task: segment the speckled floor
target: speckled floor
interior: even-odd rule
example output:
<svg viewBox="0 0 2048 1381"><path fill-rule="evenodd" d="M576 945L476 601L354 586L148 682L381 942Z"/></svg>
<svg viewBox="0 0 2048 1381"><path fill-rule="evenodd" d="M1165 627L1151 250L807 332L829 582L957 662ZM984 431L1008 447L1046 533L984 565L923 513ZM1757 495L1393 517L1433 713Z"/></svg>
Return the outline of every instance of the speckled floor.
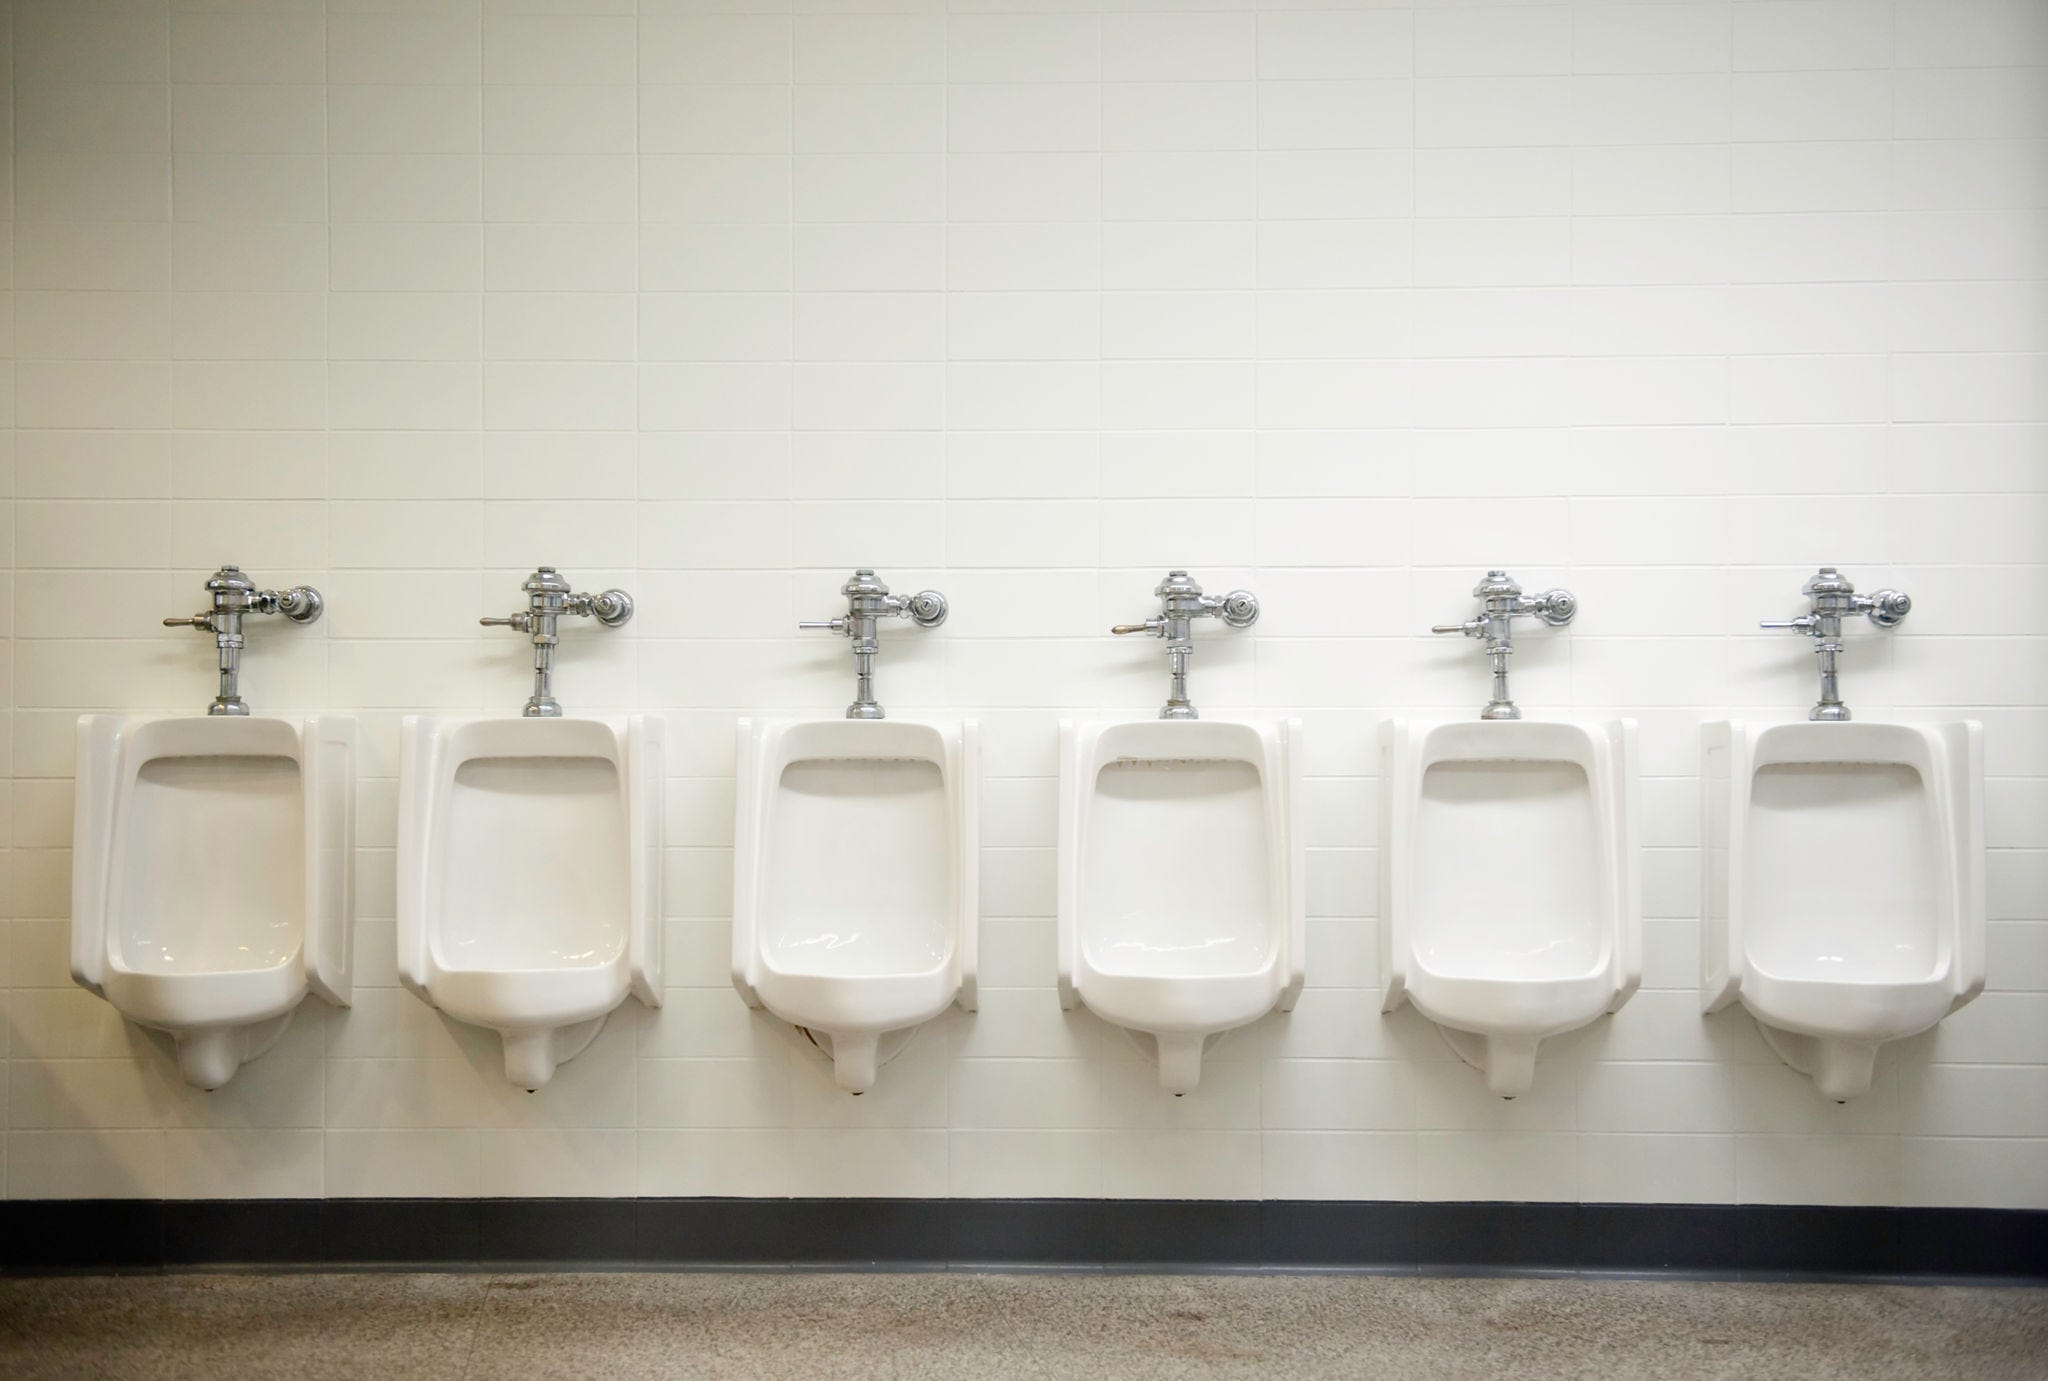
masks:
<svg viewBox="0 0 2048 1381"><path fill-rule="evenodd" d="M11 1377L557 1377L1100 1377L1604 1377L1791 1379L2048 1378L2048 1291L2030 1289L1335 1276L935 1275L770 1274L354 1275L75 1277L0 1280L0 1375Z"/></svg>

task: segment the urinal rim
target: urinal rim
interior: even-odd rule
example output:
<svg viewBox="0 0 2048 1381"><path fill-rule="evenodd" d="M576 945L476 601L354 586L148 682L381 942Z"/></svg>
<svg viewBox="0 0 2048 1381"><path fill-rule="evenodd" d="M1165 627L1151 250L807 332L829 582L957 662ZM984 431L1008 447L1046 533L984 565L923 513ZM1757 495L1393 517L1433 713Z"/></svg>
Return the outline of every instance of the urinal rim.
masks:
<svg viewBox="0 0 2048 1381"><path fill-rule="evenodd" d="M400 725L397 906L396 933L400 982L436 1009L446 1011L435 991L442 974L540 974L585 975L619 969L625 974L624 996L637 996L650 1008L661 1005L663 920L661 916L665 721L660 714L635 711L546 718L504 713L425 713L403 715ZM445 964L433 896L439 872L433 841L442 835L456 770L472 758L608 758L617 772L621 842L627 874L627 894L618 950L602 961L588 964L510 967ZM546 753L454 752L463 731L480 726L594 726L605 731L609 752ZM636 853L646 843L646 878L636 879ZM565 732L562 727L543 729L510 728L511 734ZM473 1025L490 1026L490 1020L450 1015ZM636 828L636 802L646 809ZM646 950L636 958L636 935Z"/></svg>
<svg viewBox="0 0 2048 1381"><path fill-rule="evenodd" d="M1273 975L1286 958L1291 897L1286 864L1291 841L1284 807L1278 799L1286 793L1283 721L1222 717L1177 721L1140 717L1083 721L1076 725L1077 795L1072 850L1074 857L1074 948L1078 970L1104 978L1191 982L1239 982ZM1116 762L1151 763L1180 760L1249 764L1257 774L1268 892L1261 963L1254 967L1211 973L1187 973L1106 965L1100 961L1086 923L1087 838L1102 773ZM1145 736L1162 731L1168 738L1205 736L1243 740L1246 750L1197 752L1169 758L1163 754L1132 755L1116 751L1112 740L1130 733Z"/></svg>
<svg viewBox="0 0 2048 1381"><path fill-rule="evenodd" d="M963 770L957 771L951 759L959 742L944 726L913 720L862 721L842 719L796 719L773 722L764 745L768 752L760 784L759 830L753 843L753 869L756 875L753 926L762 971L783 977L842 980L915 980L947 974L958 962L967 892L964 858L967 831L962 794ZM766 886L769 855L764 843L775 831L783 779L790 769L804 763L906 763L928 765L937 771L947 838L931 855L933 868L944 871L947 901L935 923L944 940L943 954L930 965L878 974L845 974L775 962L770 935L772 890ZM843 725L860 726L846 731L856 738L907 728L930 745L917 754L792 751L787 742L803 729ZM916 849L907 841L894 841L889 847L899 851Z"/></svg>
<svg viewBox="0 0 2048 1381"><path fill-rule="evenodd" d="M1609 991L1606 1003L1580 1026L1619 1006L1640 982L1640 774L1636 756L1637 721L1631 716L1565 715L1513 721L1487 721L1447 715L1403 715L1386 717L1382 726L1381 845L1382 1011L1390 1011L1412 998L1417 979L1480 984L1559 986L1602 980ZM1595 818L1595 867L1602 903L1596 927L1598 959L1584 970L1519 979L1470 974L1427 964L1412 923L1414 879L1392 865L1396 854L1412 854L1427 772L1441 763L1572 763L1584 773ZM1567 730L1583 748L1583 756L1550 752L1479 756L1468 753L1432 751L1431 739L1452 729L1484 737L1520 738L1534 731ZM1413 788L1402 787L1411 772Z"/></svg>
<svg viewBox="0 0 2048 1381"><path fill-rule="evenodd" d="M477 715L473 716L419 716L441 731L429 788L432 806L425 839L420 842L423 898L433 909L421 918L427 959L434 974L536 975L603 972L627 962L634 914L631 893L632 851L630 837L632 791L626 718L609 716L529 717L513 715ZM480 964L451 961L445 946L445 927L434 923L442 908L435 899L445 890L449 864L445 849L436 844L447 837L457 778L465 764L476 761L518 761L522 759L603 761L613 769L619 858L628 882L615 923L616 939L602 960L570 963ZM593 749L601 746L608 751L518 752L465 749L464 740L478 725L495 729L501 725L519 725L510 734L588 734L588 725L605 730L602 739L591 733Z"/></svg>
<svg viewBox="0 0 2048 1381"><path fill-rule="evenodd" d="M1754 1011L1744 982L1752 970L1740 864L1760 741L1776 731L1794 731L1801 737L1841 733L1868 736L1872 730L1904 731L1925 748L1929 764L1902 763L1919 771L1925 789L1939 794L1933 811L1944 867L1951 870L1944 895L1954 899L1954 921L1939 932L1946 966L1929 981L1947 983L1953 1011L1978 996L1984 985L1985 920L1983 722L1966 718L1894 718L1830 723L1768 715L1705 721L1701 726L1701 824L1704 865L1701 871L1701 996L1703 1012L1713 1013L1738 1000ZM1845 983L1849 980L1792 978L1768 974L1776 982ZM1775 759L1769 764L1803 761L1825 764L1839 759Z"/></svg>
<svg viewBox="0 0 2048 1381"><path fill-rule="evenodd" d="M1226 984L1265 980L1276 1001L1288 1001L1287 994L1299 984L1304 938L1303 861L1295 843L1300 826L1299 717L1222 714L1198 720L1166 720L1133 716L1061 721L1058 940L1062 961L1061 987L1112 1023L1152 1033L1156 1026L1128 1023L1088 999L1086 978ZM1258 771L1266 840L1269 894L1264 961L1256 967L1217 973L1190 974L1105 967L1094 959L1083 915L1085 844L1101 771L1121 754L1104 744L1119 729L1193 737L1220 728L1246 735L1257 756L1240 751L1187 754L1190 759L1249 763ZM1226 1024L1155 1028L1212 1033L1256 1021L1274 1006L1271 1000L1258 1014ZM1149 755L1136 761L1164 760L1164 755Z"/></svg>
<svg viewBox="0 0 2048 1381"><path fill-rule="evenodd" d="M979 720L975 717L908 715L867 722L822 714L741 715L736 721L734 877L730 975L734 986L749 1006L769 1008L759 991L763 974L802 980L909 982L940 979L952 990L937 1012L957 1002L971 1010L975 1001L980 905L978 874L979 828ZM939 771L949 837L942 851L949 880L944 959L929 967L878 974L839 974L774 965L763 942L765 847L782 775L792 763L812 761L893 761L928 762ZM798 731L811 728L856 739L912 732L927 744L918 754L856 752L787 754L785 744ZM826 1029L816 1017L807 1022L775 1013L782 1021Z"/></svg>
<svg viewBox="0 0 2048 1381"><path fill-rule="evenodd" d="M1729 843L1725 865L1730 946L1737 985L1752 973L1768 982L1847 988L1919 987L1954 984L1965 902L1959 854L1962 844L1949 782L1950 725L1962 727L1967 738L1971 721L1932 722L1775 720L1764 722L1728 721L1730 729L1745 740L1739 798L1731 789L1728 807ZM1915 773L1934 836L1929 847L1939 873L1936 880L1935 955L1925 974L1884 980L1816 974L1790 974L1757 961L1754 946L1756 924L1748 903L1747 843L1757 776L1767 769L1903 767ZM1849 757L1780 756L1767 752L1772 739L1896 739L1912 745L1921 762L1899 752Z"/></svg>
<svg viewBox="0 0 2048 1381"><path fill-rule="evenodd" d="M99 976L93 986L103 989L108 976L154 981L227 979L294 972L301 998L308 984L308 942L314 929L321 851L310 837L319 816L315 796L322 782L309 759L308 736L323 723L351 722L345 716L297 715L226 716L136 713L79 716L81 734L103 722L111 727L114 778L107 821L92 828L101 876L95 901ZM229 968L162 969L127 964L116 913L123 869L121 844L134 816L137 787L143 768L155 761L221 757L286 760L293 766L301 808L301 886L291 950L275 963ZM224 745L169 751L153 746L152 740L169 736L173 724L197 736L229 739L281 731L289 742L248 749ZM328 866L353 867L352 858Z"/></svg>

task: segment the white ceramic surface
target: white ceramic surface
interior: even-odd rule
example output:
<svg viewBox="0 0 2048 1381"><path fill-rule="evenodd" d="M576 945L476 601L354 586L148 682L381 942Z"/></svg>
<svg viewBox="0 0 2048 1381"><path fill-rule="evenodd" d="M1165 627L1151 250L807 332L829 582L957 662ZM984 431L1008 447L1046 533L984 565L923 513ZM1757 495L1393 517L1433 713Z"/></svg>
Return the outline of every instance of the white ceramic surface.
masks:
<svg viewBox="0 0 2048 1381"><path fill-rule="evenodd" d="M1640 983L1641 904L1637 854L1635 732L1632 720L1594 723L1473 720L1426 724L1395 720L1381 728L1381 951L1385 1012L1408 1002L1439 1026L1457 1053L1484 1073L1490 1091L1511 1098L1530 1089L1540 1040L1583 1026L1622 1005Z"/></svg>
<svg viewBox="0 0 2048 1381"><path fill-rule="evenodd" d="M500 1032L508 1080L532 1090L548 1082L559 1063L581 1052L629 992L654 1007L661 998L662 720L636 714L624 719L407 717L403 724L398 837L398 942L401 979L416 993L454 1018Z"/></svg>
<svg viewBox="0 0 2048 1381"><path fill-rule="evenodd" d="M1291 1007L1302 986L1305 931L1302 845L1299 830L1300 722L1150 721L1062 722L1059 860L1059 980L1063 1005L1085 1004L1104 1019L1155 1038L1162 1086L1179 1095L1197 1086L1206 1037Z"/></svg>
<svg viewBox="0 0 2048 1381"><path fill-rule="evenodd" d="M1985 977L1985 936L1982 733L1977 723L1899 724L1851 723L1709 724L1704 730L1703 1002L1710 1013L1738 1000L1753 1014L1771 1046L1830 1098L1843 1101L1870 1089L1878 1046L1925 1030L1981 992Z"/></svg>
<svg viewBox="0 0 2048 1381"><path fill-rule="evenodd" d="M339 1006L348 1005L352 894L356 724L346 717L134 717L91 714L77 721L70 968L76 981L104 997L130 1019L174 1037L182 1076L195 1087L216 1088L277 1041L308 988Z"/></svg>
<svg viewBox="0 0 2048 1381"><path fill-rule="evenodd" d="M897 720L740 720L738 734L732 977L745 1001L809 1031L832 1056L836 1082L852 1093L864 1092L875 1082L883 1034L915 1027L957 1002L973 1010L978 922L978 726L974 721L934 724Z"/></svg>

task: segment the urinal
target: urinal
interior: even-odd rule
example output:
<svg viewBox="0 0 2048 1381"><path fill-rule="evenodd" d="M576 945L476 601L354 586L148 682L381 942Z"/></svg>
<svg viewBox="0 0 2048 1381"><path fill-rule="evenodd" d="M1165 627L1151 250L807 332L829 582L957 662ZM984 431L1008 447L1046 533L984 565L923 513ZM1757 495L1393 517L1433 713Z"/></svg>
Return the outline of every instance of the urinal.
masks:
<svg viewBox="0 0 2048 1381"><path fill-rule="evenodd" d="M1767 1042L1791 1067L1810 1075L1823 1096L1841 1102L1869 1090L1880 1045L1924 1031L1977 995L1986 981L1982 742L1978 723L1890 724L1822 720L1787 724L1716 723L1704 727L1703 1007L1710 1013L1738 1000L1754 1016Z"/></svg>
<svg viewBox="0 0 2048 1381"><path fill-rule="evenodd" d="M202 1089L216 1088L278 1041L308 989L339 1007L349 1004L356 734L353 719L327 715L298 719L247 717L246 710L199 717L83 716L77 726L71 939L71 974L133 1021L171 1034L184 1081Z"/></svg>
<svg viewBox="0 0 2048 1381"><path fill-rule="evenodd" d="M1197 1087L1206 1037L1257 1020L1273 1009L1291 1010L1303 984L1305 941L1304 858L1300 834L1300 721L1246 723L1178 719L1062 723L1058 921L1060 995L1064 1007L1086 1006L1107 1021L1154 1037L1162 1088L1181 1095Z"/></svg>
<svg viewBox="0 0 2048 1381"><path fill-rule="evenodd" d="M1456 1054L1483 1073L1489 1091L1512 1099L1531 1088L1540 1041L1590 1023L1622 1005L1640 984L1641 907L1637 855L1635 724L1627 720L1580 723L1496 719L1439 723L1388 721L1381 729L1381 967L1385 1013L1409 1003L1438 1027Z"/></svg>
<svg viewBox="0 0 2048 1381"><path fill-rule="evenodd" d="M978 725L973 721L942 724L863 719L739 721L731 978L745 1002L807 1031L831 1057L837 1086L858 1095L876 1083L882 1036L930 1021L954 1003L973 1011L977 954Z"/></svg>
<svg viewBox="0 0 2048 1381"><path fill-rule="evenodd" d="M937 590L897 597L871 568L858 568L839 591L849 601L846 615L798 624L848 636L855 663L855 694L842 719L741 719L738 728L731 980L744 1001L804 1030L832 1059L836 1084L857 1096L874 1086L885 1034L914 1029L954 1004L974 1010L978 927L978 726L973 720L943 724L888 721L874 688L880 622L904 618L926 629L944 624L950 606Z"/></svg>
<svg viewBox="0 0 2048 1381"><path fill-rule="evenodd" d="M214 1089L277 1042L309 988L339 1007L349 1004L352 911L355 721L344 717L253 718L240 690L247 620L275 614L302 626L320 619L325 602L314 588L262 589L232 563L206 579L209 608L193 616L164 618L164 626L191 628L216 642L219 689L203 717L84 715L76 727L71 968L74 979L138 1023L172 1035L183 1079L199 1088Z"/></svg>
<svg viewBox="0 0 2048 1381"><path fill-rule="evenodd" d="M506 1079L530 1091L546 1084L560 1063L582 1052L629 993L653 1008L661 999L662 720L635 714L624 718L405 717L401 735L397 926L400 976L407 987L451 1017L501 1034Z"/></svg>
<svg viewBox="0 0 2048 1381"><path fill-rule="evenodd" d="M553 691L561 620L586 616L609 628L629 622L634 604L624 590L579 594L554 567L541 566L521 584L529 606L507 618L481 618L483 625L510 627L532 639L534 687L520 718L407 716L402 722L397 861L397 946L401 982L453 1018L500 1034L507 1080L532 1092L547 1084L559 1065L585 1049L629 993L654 1008L662 997L663 722L659 717L567 718Z"/></svg>

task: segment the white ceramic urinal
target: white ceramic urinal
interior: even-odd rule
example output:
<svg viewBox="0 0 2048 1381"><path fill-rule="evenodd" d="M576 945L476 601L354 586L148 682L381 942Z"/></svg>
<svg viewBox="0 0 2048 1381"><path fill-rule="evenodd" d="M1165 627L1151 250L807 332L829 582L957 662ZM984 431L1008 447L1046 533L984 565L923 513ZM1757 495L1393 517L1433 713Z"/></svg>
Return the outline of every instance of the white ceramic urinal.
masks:
<svg viewBox="0 0 2048 1381"><path fill-rule="evenodd" d="M628 994L658 1007L662 992L661 869L663 779L662 720L635 714L624 719L407 717L403 723L399 814L397 932L401 980L416 994L458 1020L496 1030L503 1039L506 1078L529 1091L547 1083L559 1063L581 1053Z"/></svg>
<svg viewBox="0 0 2048 1381"><path fill-rule="evenodd" d="M873 1087L883 1034L920 1025L955 1003L974 1010L978 911L978 725L973 721L937 724L878 719L740 720L738 744L732 978L744 1001L808 1031L833 1058L836 1083L855 1094Z"/></svg>
<svg viewBox="0 0 2048 1381"><path fill-rule="evenodd" d="M1982 726L1970 721L1920 725L1849 722L1771 724L1718 723L1705 726L1703 772L1703 1006L1712 1013L1739 999L1755 1018L1767 1042L1792 1067L1811 1076L1823 1095L1840 1102L1869 1090L1878 1046L1925 1030L1978 994L1985 980Z"/></svg>
<svg viewBox="0 0 2048 1381"><path fill-rule="evenodd" d="M1060 994L1066 1008L1084 1003L1105 1020L1155 1037L1161 1086L1179 1095L1197 1086L1206 1037L1292 1007L1302 985L1305 940L1304 857L1299 833L1300 721L1258 723L1160 719L1062 724L1058 917Z"/></svg>
<svg viewBox="0 0 2048 1381"><path fill-rule="evenodd" d="M233 715L161 718L92 715L77 723L71 964L73 977L140 1025L167 1031L175 1040L181 1074L192 1086L214 1089L277 1041L308 988L340 1007L350 999L355 741L354 720L332 716L287 719Z"/></svg>
<svg viewBox="0 0 2048 1381"><path fill-rule="evenodd" d="M1381 955L1385 1012L1409 1002L1437 1025L1458 1055L1483 1073L1490 1091L1511 1098L1530 1089L1540 1040L1583 1026L1622 1005L1640 983L1641 908L1637 858L1635 728L1631 720L1586 723L1483 720L1431 724L1391 721L1381 727Z"/></svg>

